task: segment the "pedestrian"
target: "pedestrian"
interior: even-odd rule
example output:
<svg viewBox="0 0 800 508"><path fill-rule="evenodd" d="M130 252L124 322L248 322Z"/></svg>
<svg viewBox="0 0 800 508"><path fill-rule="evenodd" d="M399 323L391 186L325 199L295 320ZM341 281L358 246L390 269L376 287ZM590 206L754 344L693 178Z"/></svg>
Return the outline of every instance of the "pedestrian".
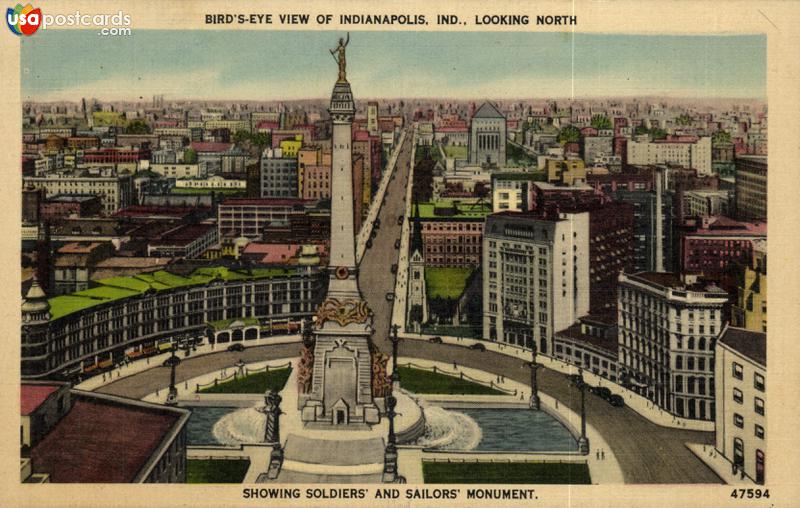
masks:
<svg viewBox="0 0 800 508"><path fill-rule="evenodd" d="M558 409L559 407L558 401L559 400L555 399L555 408Z"/></svg>
<svg viewBox="0 0 800 508"><path fill-rule="evenodd" d="M600 450L598 450L600 449L596 450L596 460L600 460Z"/></svg>
<svg viewBox="0 0 800 508"><path fill-rule="evenodd" d="M601 449L601 460L605 460L605 454L604 449Z"/></svg>
<svg viewBox="0 0 800 508"><path fill-rule="evenodd" d="M453 366L454 370L457 370L457 364L454 360L453 362Z"/></svg>

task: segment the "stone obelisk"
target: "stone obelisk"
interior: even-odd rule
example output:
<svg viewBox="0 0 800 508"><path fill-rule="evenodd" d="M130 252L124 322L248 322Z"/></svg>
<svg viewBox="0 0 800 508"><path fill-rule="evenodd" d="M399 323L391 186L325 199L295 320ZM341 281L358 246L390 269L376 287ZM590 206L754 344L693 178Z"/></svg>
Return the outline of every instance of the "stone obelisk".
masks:
<svg viewBox="0 0 800 508"><path fill-rule="evenodd" d="M302 419L306 424L341 426L361 426L380 422L380 416L372 394L372 363L370 351L370 340L372 333L372 313L359 290L355 246L352 168L352 125L355 109L351 88L346 77L346 47L349 42L349 33L346 41L340 38L338 47L330 51L339 67L338 78L333 88L329 111L333 127L332 137L331 238L328 292L317 313L314 325L313 363L310 382L301 387L298 404L301 409Z"/></svg>

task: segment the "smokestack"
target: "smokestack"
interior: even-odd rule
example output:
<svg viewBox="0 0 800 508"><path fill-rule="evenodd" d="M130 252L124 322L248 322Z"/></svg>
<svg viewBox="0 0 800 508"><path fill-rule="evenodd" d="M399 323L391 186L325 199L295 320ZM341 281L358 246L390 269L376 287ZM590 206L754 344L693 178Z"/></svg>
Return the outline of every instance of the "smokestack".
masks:
<svg viewBox="0 0 800 508"><path fill-rule="evenodd" d="M654 173L655 178L656 196L655 222L656 227L655 236L656 240L655 245L655 272L664 272L663 253L663 226L662 197L662 170L660 167L656 167Z"/></svg>

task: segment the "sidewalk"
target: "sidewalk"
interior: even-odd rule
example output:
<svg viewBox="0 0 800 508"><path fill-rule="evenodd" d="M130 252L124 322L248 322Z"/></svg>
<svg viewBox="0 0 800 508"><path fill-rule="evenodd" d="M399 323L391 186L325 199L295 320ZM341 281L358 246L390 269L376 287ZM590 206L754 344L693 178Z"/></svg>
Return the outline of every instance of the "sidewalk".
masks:
<svg viewBox="0 0 800 508"><path fill-rule="evenodd" d="M373 197L367 217L362 226L356 238L356 252L357 262L360 262L366 250L366 243L372 231L374 223L379 214L386 191L396 168L396 162L406 137L406 130L403 129L393 152L388 161L380 184L375 196Z"/></svg>
<svg viewBox="0 0 800 508"><path fill-rule="evenodd" d="M185 401L190 402L197 402L207 396L196 393L197 385L207 385L213 382L215 378L222 379L231 377L238 368L230 366L204 374L176 384L179 402ZM263 369L267 364L271 367L284 367L288 363L292 363L293 369L292 375L296 373L294 367L297 359L293 358L283 358L245 364L245 367L251 371ZM166 402L168 391L168 386L165 387L144 397L144 401L162 404ZM263 399L263 395L255 394L234 394L227 396L236 401L244 399L248 399L253 401L253 405L255 401ZM225 394L214 394L217 397L225 398Z"/></svg>
<svg viewBox="0 0 800 508"><path fill-rule="evenodd" d="M401 241L394 292L395 296L392 307L391 324L399 326L402 331L405 325L408 268L409 258L410 228L413 221L411 221L412 191L414 179L414 166L416 146L416 125L412 135L412 149L410 159L410 165L408 182L406 190L406 195L404 216L406 217L401 227L401 233L400 237Z"/></svg>
<svg viewBox="0 0 800 508"><path fill-rule="evenodd" d="M656 406L644 397L629 390L607 379L585 370L583 372L585 381L590 385L608 387L612 393L621 395L625 400L626 405L651 422L660 426L679 429L709 432L714 432L714 422L685 419L670 414ZM466 347L478 342L484 344L487 350L515 357L528 362L532 359L530 350L510 345L459 337L441 336L444 343L459 345ZM537 355L537 362L545 368L566 374L578 374L578 368L563 361L545 355ZM403 339L426 340L431 336L419 334L401 333L399 335Z"/></svg>
<svg viewBox="0 0 800 508"><path fill-rule="evenodd" d="M716 450L714 446L691 443L686 443L685 446L710 468L724 481L730 485L745 485L752 486L757 485L749 476L743 476L741 471L737 474L733 474L732 469L732 463L725 457Z"/></svg>
<svg viewBox="0 0 800 508"><path fill-rule="evenodd" d="M129 364L120 366L111 371L91 377L78 384L75 388L88 391L93 391L112 382L156 367L160 367L165 360L172 355L168 352L147 358L136 360ZM302 341L300 335L282 335L241 342L246 348L274 344L282 344ZM199 347L187 357L182 350L175 353L182 360L224 351L231 343L225 343L216 345L206 344Z"/></svg>
<svg viewBox="0 0 800 508"><path fill-rule="evenodd" d="M593 484L607 484L624 483L624 478L620 467L610 447L597 430L587 420L586 433L590 446L590 452L587 456L574 454L576 459L586 460L589 467ZM543 410L560 421L575 435L580 434L575 430L580 428L580 416L571 410L563 404L559 405L555 399L540 391L540 404ZM418 365L428 367L436 366L446 372L463 372L471 377L479 379L496 379L495 375L476 369L459 366L454 370L452 363L439 362L414 358L400 357L397 363L404 363L411 362ZM517 399L522 402L528 402L530 395L530 389L527 385L503 378L497 385L508 390L516 390L519 395ZM600 449L604 451L604 459L598 458L597 453ZM507 400L506 396L501 400ZM402 388L402 379L400 384Z"/></svg>

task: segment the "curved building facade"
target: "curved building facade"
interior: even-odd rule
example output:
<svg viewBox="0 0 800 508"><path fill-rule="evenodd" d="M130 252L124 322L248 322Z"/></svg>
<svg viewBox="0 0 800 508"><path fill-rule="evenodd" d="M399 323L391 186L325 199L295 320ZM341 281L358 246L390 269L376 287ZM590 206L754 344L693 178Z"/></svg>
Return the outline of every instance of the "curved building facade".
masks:
<svg viewBox="0 0 800 508"><path fill-rule="evenodd" d="M184 275L163 271L143 275L98 280L94 288L48 299L35 281L27 294L22 306L21 347L21 372L24 379L75 377L95 369L112 366L126 359L158 351L158 344L165 344L176 336L207 337L213 342L216 336L207 333L213 323L246 319L250 322L257 320L262 330L284 332L296 329L299 322L313 314L319 304L319 296L325 293L322 285L325 279L318 268L293 266L285 268L230 269L223 267L200 268ZM254 340L258 334L238 334L224 335L228 340Z"/></svg>

